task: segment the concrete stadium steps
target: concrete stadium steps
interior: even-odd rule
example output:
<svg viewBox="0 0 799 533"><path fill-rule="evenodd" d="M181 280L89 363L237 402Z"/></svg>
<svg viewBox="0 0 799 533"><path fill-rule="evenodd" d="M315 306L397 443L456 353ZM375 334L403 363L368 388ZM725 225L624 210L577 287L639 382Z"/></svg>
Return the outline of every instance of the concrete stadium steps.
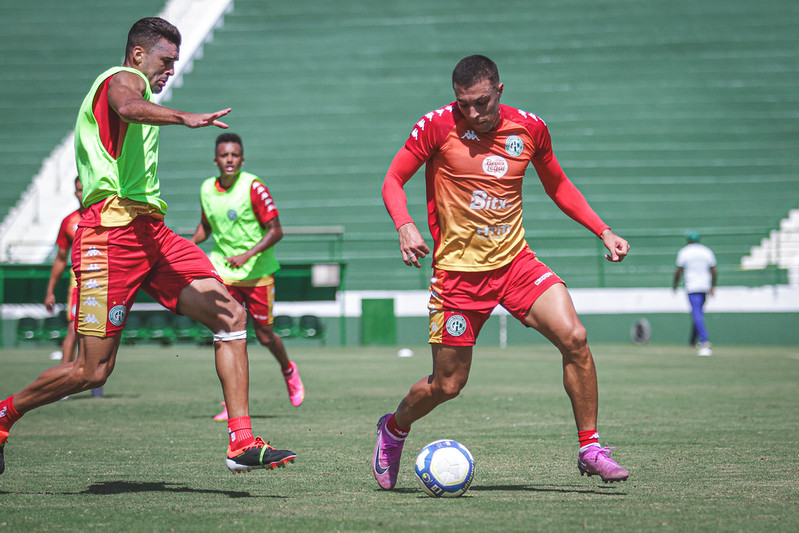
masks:
<svg viewBox="0 0 799 533"><path fill-rule="evenodd" d="M419 116L452 100L450 73L456 61L468 53L484 53L497 61L505 87L503 102L541 115L551 128L555 152L567 172L604 220L633 243L633 254L621 265L602 264L597 240L553 206L530 171L525 191L526 225L533 249L573 286L670 286L674 260L687 229L698 230L720 259L721 283L762 284L774 279L772 272L742 272L739 261L796 203L799 188L797 140L799 133L799 72L795 71L799 9L789 0L643 3L628 0L545 2L505 1L487 12L478 4L452 0L387 4L360 0L344 3L283 3L235 0L234 7L168 105L197 112L233 107L226 121L244 138L246 169L263 177L274 195L284 226L344 225L349 289L383 288L388 280L402 289L425 289L427 275L400 263L393 226L380 200L380 187L386 168ZM220 130L163 128L159 171L171 227L193 230L199 218L199 183L214 173L212 143ZM420 228L426 227L423 177L420 173L407 186L411 212ZM116 36L111 59L101 59L75 97L63 97L74 108L99 69L119 61ZM29 156L1 138L0 153L21 165ZM38 133L5 134L11 143L35 144ZM38 95L44 107L58 105L58 92ZM286 239L276 253L303 254ZM30 122L44 129L49 121L37 113ZM58 138L74 123L73 110ZM59 80L70 69L52 68ZM127 8L141 16L141 4Z"/></svg>
<svg viewBox="0 0 799 533"><path fill-rule="evenodd" d="M756 7L743 2L671 3L668 7L619 1L602 4L548 2L537 10L522 2L510 2L489 14L454 9L460 3L446 2L420 6L377 6L364 2L337 6L312 4L302 16L288 6L239 1L191 77L174 99L205 109L232 105L231 127L245 137L246 168L265 177L286 225L344 224L347 230L344 254L355 286L374 287L373 272L385 272L395 282L414 285L421 279L397 259L396 237L378 195L386 166L418 116L453 99L448 77L456 60L475 50L497 59L506 88L504 102L539 114L549 123L558 159L595 208L620 233L628 232L635 251L623 265L605 266L605 275L624 286L670 284L674 258L687 228L703 232L725 264L737 265L739 256L759 239L754 233L771 228L797 186L792 136L796 131L797 98L789 43L796 43L796 13L784 1ZM532 246L573 284L592 283L598 268L595 240L551 205L533 176L526 188L526 220ZM166 131L162 169L176 173L173 181L162 175L171 211L167 219L194 226L199 215L195 191L200 178L210 174L211 132ZM425 227L422 175L409 183L412 215ZM584 239L550 246L534 233L545 228L557 235L581 234ZM475 31L483 21L504 29L502 41ZM723 266L724 278L752 282L757 276ZM186 149L167 152L167 138ZM239 83L241 79L256 79L255 85ZM672 237L666 244L660 236L664 232Z"/></svg>

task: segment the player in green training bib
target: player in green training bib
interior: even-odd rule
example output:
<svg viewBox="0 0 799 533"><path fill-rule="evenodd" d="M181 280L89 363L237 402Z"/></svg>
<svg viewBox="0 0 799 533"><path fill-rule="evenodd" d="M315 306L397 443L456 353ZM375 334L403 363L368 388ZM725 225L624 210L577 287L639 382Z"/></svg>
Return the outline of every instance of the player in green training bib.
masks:
<svg viewBox="0 0 799 533"><path fill-rule="evenodd" d="M79 108L75 134L75 157L81 184L83 209L70 250L78 294L75 317L78 352L76 359L44 370L29 386L0 401L0 475L5 470L4 451L10 429L26 412L88 389L102 387L114 368L126 322L140 289L170 311L197 320L213 332L215 365L230 416L227 424L229 440L225 463L232 473L282 466L295 460L295 452L276 449L253 433L249 409L249 369L246 338L247 315L240 303L232 297L207 256L199 248L165 226L163 221L167 206L161 199L157 169L160 126L172 126L229 128L221 119L232 110L228 108L210 113L192 113L164 107L153 102L153 95L161 92L174 73L182 38L177 27L160 17L146 17L135 22L128 33L123 64L106 70L96 78ZM184 456L197 457L196 446L187 446ZM102 430L94 436L102 438L110 434Z"/></svg>
<svg viewBox="0 0 799 533"><path fill-rule="evenodd" d="M274 255L274 245L284 237L277 209L265 184L256 176L241 170L244 162L242 139L236 134L226 133L217 137L214 161L219 170L219 176L206 179L201 188L202 216L192 239L195 243L203 242L213 233L214 245L210 255L211 261L233 297L246 307L252 317L259 342L267 347L281 365L291 403L295 406L301 405L304 398L304 388L295 363L289 359L283 341L273 330L274 274L280 267ZM227 420L227 412L225 408L214 420Z"/></svg>

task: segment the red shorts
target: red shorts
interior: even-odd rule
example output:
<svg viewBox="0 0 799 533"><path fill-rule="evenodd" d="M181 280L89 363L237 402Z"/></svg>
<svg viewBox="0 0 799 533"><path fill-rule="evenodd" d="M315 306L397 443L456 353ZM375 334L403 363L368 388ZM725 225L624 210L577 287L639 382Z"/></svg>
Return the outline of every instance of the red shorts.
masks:
<svg viewBox="0 0 799 533"><path fill-rule="evenodd" d="M564 282L543 263L537 259L528 246L508 264L495 270L474 272L435 270L431 280L429 305L430 315L430 343L454 346L473 346L482 327L496 305L500 305L524 324L526 314L540 295L553 285Z"/></svg>
<svg viewBox="0 0 799 533"><path fill-rule="evenodd" d="M195 279L210 277L220 279L209 260L199 247L174 233L160 221L148 216L138 216L125 227L78 227L72 249L72 261L78 284L79 298L75 327L79 333L92 336L105 337L121 332L140 288L169 310L175 312L180 291Z"/></svg>
<svg viewBox="0 0 799 533"><path fill-rule="evenodd" d="M275 288L272 275L268 277L272 279L272 283L266 285L250 286L227 285L228 290L233 297L248 310L254 321L260 324L269 325L273 323L273 308Z"/></svg>

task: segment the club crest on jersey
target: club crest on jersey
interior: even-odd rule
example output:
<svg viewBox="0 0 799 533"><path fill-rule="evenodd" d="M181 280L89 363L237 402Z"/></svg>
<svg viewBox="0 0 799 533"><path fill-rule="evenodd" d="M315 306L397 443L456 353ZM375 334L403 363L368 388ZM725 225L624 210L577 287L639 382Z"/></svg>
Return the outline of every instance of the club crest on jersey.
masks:
<svg viewBox="0 0 799 533"><path fill-rule="evenodd" d="M490 155L484 159L482 165L483 171L487 174L495 176L496 178L500 178L504 176L508 169L508 164L506 159L500 156L494 155Z"/></svg>
<svg viewBox="0 0 799 533"><path fill-rule="evenodd" d="M458 337L462 335L466 332L467 326L466 319L461 315L456 314L449 317L445 324L446 329L449 334L454 337Z"/></svg>
<svg viewBox="0 0 799 533"><path fill-rule="evenodd" d="M523 152L524 146L523 140L519 137L515 135L512 135L507 138L505 148L505 149L509 156L515 157L519 156Z"/></svg>
<svg viewBox="0 0 799 533"><path fill-rule="evenodd" d="M110 322L115 326L120 326L124 323L126 315L127 310L124 305L117 305L112 308L109 312L108 317Z"/></svg>
<svg viewBox="0 0 799 533"><path fill-rule="evenodd" d="M232 221L236 221L238 217L238 216L237 212L233 209L229 209L227 213L228 218Z"/></svg>

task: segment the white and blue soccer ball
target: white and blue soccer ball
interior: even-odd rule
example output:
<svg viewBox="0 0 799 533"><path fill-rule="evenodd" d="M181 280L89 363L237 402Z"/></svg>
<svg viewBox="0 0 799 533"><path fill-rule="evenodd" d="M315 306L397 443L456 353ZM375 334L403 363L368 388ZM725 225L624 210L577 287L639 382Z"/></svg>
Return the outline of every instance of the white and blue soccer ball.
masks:
<svg viewBox="0 0 799 533"><path fill-rule="evenodd" d="M466 447L454 440L445 439L432 442L423 448L418 455L415 464L415 474L420 487L429 495L435 497L457 497L463 495L471 485L475 471L475 466L473 456Z"/></svg>

